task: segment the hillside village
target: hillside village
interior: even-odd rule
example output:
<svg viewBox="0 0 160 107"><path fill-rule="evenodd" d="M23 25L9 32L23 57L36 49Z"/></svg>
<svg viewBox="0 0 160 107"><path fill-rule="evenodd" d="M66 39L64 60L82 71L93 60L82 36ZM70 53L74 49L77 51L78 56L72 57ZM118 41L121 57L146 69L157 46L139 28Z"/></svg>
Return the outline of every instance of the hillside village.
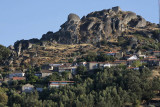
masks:
<svg viewBox="0 0 160 107"><path fill-rule="evenodd" d="M104 69L105 67L112 68L110 67L122 66L126 66L128 70L129 69L137 70L141 69L145 67L154 68L160 68L160 51L155 51L147 52L143 53L141 52L140 51L134 54L127 53L127 55L124 55L124 53L120 51L114 51L110 52L105 52L105 54L103 55L115 57L114 58L117 60L106 62L95 62L97 61L91 62L80 62L64 63L46 64L42 65L40 70L36 71L33 72L35 72L34 75L41 79L46 78L56 72L60 75L64 72L65 72L69 73L68 78L70 80L72 80L74 75L78 74L77 67L82 66L86 67L88 72L94 72L94 70L99 69ZM29 69L22 69L24 70L14 71L4 76L1 75L1 83L5 82L16 81L26 80L27 79L26 75L26 71L27 73ZM56 81L58 82L57 85L51 85L54 83L50 82L48 83L48 87L58 87L62 85L61 81ZM70 84L70 81L63 81L65 85ZM29 87L31 86L26 85ZM147 55L145 54L147 53ZM52 81L54 81L53 79ZM35 82L34 84L36 84ZM43 87L42 85L41 87ZM27 89L26 91L28 91ZM42 89L41 90L42 92Z"/></svg>

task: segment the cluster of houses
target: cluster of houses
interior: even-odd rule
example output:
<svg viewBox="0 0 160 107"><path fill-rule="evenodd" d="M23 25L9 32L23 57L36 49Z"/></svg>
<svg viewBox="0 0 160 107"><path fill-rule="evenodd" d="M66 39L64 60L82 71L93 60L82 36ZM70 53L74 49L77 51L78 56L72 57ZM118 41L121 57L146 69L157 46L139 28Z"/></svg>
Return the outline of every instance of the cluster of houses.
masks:
<svg viewBox="0 0 160 107"><path fill-rule="evenodd" d="M110 62L83 62L73 63L49 64L42 65L41 70L36 72L35 75L36 76L37 76L40 78L44 78L48 76L52 75L53 72L57 72L60 74L63 72L69 72L73 75L75 75L77 74L77 70L76 70L78 66L84 66L86 67L88 71L92 71L92 70L100 68L102 69L106 67L110 67L109 68L114 66L125 65L130 69L138 70L140 68L136 67L133 67L132 65L135 61L139 61L142 64L144 64L150 67L155 66L160 66L160 59L157 57L160 57L160 51L153 51L151 55L148 56L144 55L140 54L142 53L137 54L123 55L122 53L116 52L107 52L106 55L117 57L119 57L119 59L120 60L114 60L116 61ZM26 80L25 73L26 72L16 71L14 72L9 74L8 77L9 79L14 80L18 80L16 81L22 80ZM49 87L55 87L64 86L68 84L72 84L75 82L73 81L52 81L48 83ZM27 92L29 92L33 90L34 88L34 86L29 84L27 84L22 87L22 91ZM120 59L124 59L122 60L121 61ZM39 90L41 90L40 88Z"/></svg>
<svg viewBox="0 0 160 107"><path fill-rule="evenodd" d="M160 66L160 51L153 51L143 52L143 53L142 55L141 51L140 51L135 54L130 54L124 55L121 53L120 55L120 52L108 52L107 55L110 55L119 58L117 59L122 59L120 60L116 60L113 62L109 62L104 64L104 67L108 67L115 66L122 64L128 66L129 68L133 68L132 65L135 61L140 61L140 63L145 65L149 67L158 66ZM149 55L144 55L147 53ZM118 57L117 56L118 54Z"/></svg>
<svg viewBox="0 0 160 107"><path fill-rule="evenodd" d="M74 84L74 81L51 81L48 83L49 87L50 88L54 87L57 88L61 86L65 86L70 84L70 85ZM26 84L22 86L22 92L26 92L27 93L32 92L36 90L39 92L42 92L43 90L43 88L37 87L33 86L35 85L28 84Z"/></svg>

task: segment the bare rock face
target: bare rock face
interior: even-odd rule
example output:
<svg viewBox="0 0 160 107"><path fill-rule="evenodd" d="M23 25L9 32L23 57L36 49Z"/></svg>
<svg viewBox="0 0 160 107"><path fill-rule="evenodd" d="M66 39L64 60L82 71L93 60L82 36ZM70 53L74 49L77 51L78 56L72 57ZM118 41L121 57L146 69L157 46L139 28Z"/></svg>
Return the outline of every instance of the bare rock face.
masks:
<svg viewBox="0 0 160 107"><path fill-rule="evenodd" d="M79 42L78 38L79 38L78 26L80 22L80 20L79 16L78 16L75 14L69 14L68 19L62 26L61 24L61 28L60 31L56 34L58 35L57 38L58 36L57 42L65 44L74 44Z"/></svg>
<svg viewBox="0 0 160 107"><path fill-rule="evenodd" d="M39 42L39 40L37 39L31 39L29 40L22 40L15 42L14 47L15 50L17 54L17 56L20 56L24 49L25 50L30 49L34 46L32 45L35 44Z"/></svg>
<svg viewBox="0 0 160 107"><path fill-rule="evenodd" d="M59 43L69 44L84 43L94 43L92 44L99 42L103 40L109 40L109 38L120 36L123 31L125 30L124 26L128 25L128 23L132 20L137 18L137 16L135 13L131 12L127 12L123 14L122 10L117 6L118 7L114 7L111 9L93 12L84 17L80 20L79 16L75 15L76 14L71 14L68 16L68 20L61 26L61 28L57 34L58 42Z"/></svg>
<svg viewBox="0 0 160 107"><path fill-rule="evenodd" d="M8 48L11 50L14 50L14 48L11 44Z"/></svg>
<svg viewBox="0 0 160 107"><path fill-rule="evenodd" d="M102 41L102 40L106 40L107 41L111 39L116 39L119 35L120 37L122 33L131 27L133 28L136 27L144 27L148 24L147 23L144 18L141 17L132 12L128 11L122 11L120 7L117 6L107 10L105 9L101 11L96 11L91 13L86 16L85 16L80 19L78 15L74 14L73 13L68 15L68 18L66 22L62 25L61 24L61 29L57 32L56 33L48 34L43 35L42 40L53 40L58 42L56 43L69 44L89 43L95 44Z"/></svg>
<svg viewBox="0 0 160 107"><path fill-rule="evenodd" d="M80 21L80 17L78 15L71 13L70 15L69 13L68 20L69 21L79 22Z"/></svg>
<svg viewBox="0 0 160 107"><path fill-rule="evenodd" d="M20 41L16 41L18 42L15 42L14 47L17 54L17 56L21 56L20 55L22 51L22 43Z"/></svg>
<svg viewBox="0 0 160 107"><path fill-rule="evenodd" d="M121 11L122 11L120 7L118 6L114 7L111 9L116 13L120 12Z"/></svg>
<svg viewBox="0 0 160 107"><path fill-rule="evenodd" d="M135 13L131 12L127 13L124 17L123 24L127 25L125 24L127 24L132 20L137 18L137 15Z"/></svg>
<svg viewBox="0 0 160 107"><path fill-rule="evenodd" d="M147 23L145 19L140 16L139 15L139 19L137 23L136 27L145 27Z"/></svg>

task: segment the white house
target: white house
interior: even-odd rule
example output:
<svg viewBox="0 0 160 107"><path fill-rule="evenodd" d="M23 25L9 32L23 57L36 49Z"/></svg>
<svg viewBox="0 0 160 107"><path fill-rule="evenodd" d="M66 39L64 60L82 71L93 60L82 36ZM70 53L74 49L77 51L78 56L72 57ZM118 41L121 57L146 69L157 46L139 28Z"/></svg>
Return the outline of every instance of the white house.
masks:
<svg viewBox="0 0 160 107"><path fill-rule="evenodd" d="M53 88L53 87L57 88L61 86L65 86L70 84L74 84L74 81L50 81L49 86L49 88Z"/></svg>
<svg viewBox="0 0 160 107"><path fill-rule="evenodd" d="M109 63L107 63L102 66L106 67L110 67L109 68L113 66L117 66L117 64Z"/></svg>
<svg viewBox="0 0 160 107"><path fill-rule="evenodd" d="M18 77L24 77L25 75L25 73L20 71L16 71L14 72L9 74L9 78Z"/></svg>
<svg viewBox="0 0 160 107"><path fill-rule="evenodd" d="M139 57L144 58L148 57L145 55L139 55Z"/></svg>
<svg viewBox="0 0 160 107"><path fill-rule="evenodd" d="M127 59L128 60L137 60L139 58L135 55L132 56Z"/></svg>

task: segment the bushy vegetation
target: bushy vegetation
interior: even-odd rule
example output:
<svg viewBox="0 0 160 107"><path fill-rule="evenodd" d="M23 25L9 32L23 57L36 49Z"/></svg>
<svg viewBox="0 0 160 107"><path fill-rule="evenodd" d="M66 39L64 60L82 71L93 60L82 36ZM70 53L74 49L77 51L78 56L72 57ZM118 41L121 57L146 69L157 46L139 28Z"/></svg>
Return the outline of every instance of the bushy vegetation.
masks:
<svg viewBox="0 0 160 107"><path fill-rule="evenodd" d="M146 68L140 69L139 71L137 70L132 70L128 69L124 66L110 68L106 68L103 70L96 70L96 72L92 73L87 72L85 68L86 67L81 66L77 69L80 71L73 79L76 83L74 85L70 85L63 87L50 89L46 88L42 92L38 93L37 92L29 93L23 93L21 94L13 90L5 90L5 87L0 89L4 91L0 91L0 97L3 96L0 101L1 106L2 105L7 105L13 107L123 107L127 105L134 106L138 106L142 100L146 100L147 101L151 99L155 95L155 91L160 89L160 79L158 78L151 78L151 73L150 69ZM46 78L50 80L56 78L56 80L60 80L62 78L58 78L54 75L48 78Z"/></svg>
<svg viewBox="0 0 160 107"><path fill-rule="evenodd" d="M80 59L78 59L79 62L84 61L90 62L94 61L101 62L110 61L114 61L116 58L113 56L107 55L103 53L101 53L97 55L97 54L93 52L89 52L86 56L84 56Z"/></svg>
<svg viewBox="0 0 160 107"><path fill-rule="evenodd" d="M10 50L4 46L2 45L0 45L0 64L1 66L2 62L8 58L10 54Z"/></svg>

